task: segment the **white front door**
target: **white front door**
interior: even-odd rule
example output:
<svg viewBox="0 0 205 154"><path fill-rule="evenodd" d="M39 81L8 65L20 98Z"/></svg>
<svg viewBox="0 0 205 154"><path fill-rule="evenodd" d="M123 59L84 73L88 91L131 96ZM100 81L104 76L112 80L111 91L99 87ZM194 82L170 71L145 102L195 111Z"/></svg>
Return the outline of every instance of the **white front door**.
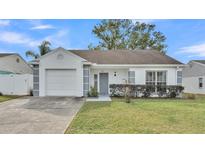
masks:
<svg viewBox="0 0 205 154"><path fill-rule="evenodd" d="M49 69L47 70L46 71L46 95L49 96L75 96L76 94L76 88L77 90L76 84L77 86L76 77L76 70L74 69Z"/></svg>

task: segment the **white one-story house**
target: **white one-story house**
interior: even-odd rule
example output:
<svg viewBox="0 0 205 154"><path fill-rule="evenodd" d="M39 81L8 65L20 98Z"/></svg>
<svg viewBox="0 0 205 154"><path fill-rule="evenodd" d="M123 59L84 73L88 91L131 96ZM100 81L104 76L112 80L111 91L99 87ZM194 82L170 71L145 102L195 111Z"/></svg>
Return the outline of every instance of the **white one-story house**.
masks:
<svg viewBox="0 0 205 154"><path fill-rule="evenodd" d="M205 60L192 60L184 67L182 72L183 82L182 81L184 88L184 92L187 93L201 94L205 94Z"/></svg>
<svg viewBox="0 0 205 154"><path fill-rule="evenodd" d="M182 80L181 75L183 64L180 62L166 55L162 54L157 51L151 50L140 50L130 51L126 50L106 51L99 51L77 50L66 50L60 47L56 49L43 56L37 61L33 62L34 76L34 87L33 91L35 96L74 96L79 97L86 96L91 87L96 87L100 95L110 95L109 84L122 84L126 83L147 85L145 84L176 85L181 85Z"/></svg>
<svg viewBox="0 0 205 154"><path fill-rule="evenodd" d="M2 94L9 95L28 95L33 87L33 71L29 64L18 54L16 53L0 53L0 91Z"/></svg>

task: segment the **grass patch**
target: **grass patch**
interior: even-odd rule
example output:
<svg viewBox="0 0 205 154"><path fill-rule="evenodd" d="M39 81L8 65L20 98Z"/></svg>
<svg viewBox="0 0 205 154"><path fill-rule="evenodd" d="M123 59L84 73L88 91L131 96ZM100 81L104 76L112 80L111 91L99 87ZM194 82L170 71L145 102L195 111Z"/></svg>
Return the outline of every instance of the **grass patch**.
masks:
<svg viewBox="0 0 205 154"><path fill-rule="evenodd" d="M0 96L0 103L1 103L8 100L17 98L17 96L11 96L3 95L5 96Z"/></svg>
<svg viewBox="0 0 205 154"><path fill-rule="evenodd" d="M156 134L165 133L205 133L205 98L203 97L194 100L182 99L133 99L131 103L124 103L124 99L113 99L113 101L109 103L95 102L86 102L72 122L66 132L71 134L76 133L85 134L89 133L100 134L110 134L119 133L117 134L126 133L141 133L145 134L150 133Z"/></svg>

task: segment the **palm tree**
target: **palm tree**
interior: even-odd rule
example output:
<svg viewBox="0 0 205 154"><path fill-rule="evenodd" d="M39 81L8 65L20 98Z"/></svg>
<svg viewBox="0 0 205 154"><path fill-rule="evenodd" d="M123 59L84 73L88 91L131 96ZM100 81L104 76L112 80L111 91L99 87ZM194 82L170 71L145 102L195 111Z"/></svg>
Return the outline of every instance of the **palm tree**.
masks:
<svg viewBox="0 0 205 154"><path fill-rule="evenodd" d="M44 41L38 46L40 53L41 56L46 54L46 53L50 52L50 47L48 47L52 45L51 44L49 41Z"/></svg>
<svg viewBox="0 0 205 154"><path fill-rule="evenodd" d="M34 51L29 50L27 51L26 52L26 57L31 57L35 59L38 59L40 57L39 54L34 52Z"/></svg>
<svg viewBox="0 0 205 154"><path fill-rule="evenodd" d="M39 58L41 56L46 54L51 51L50 49L51 43L48 41L43 41L38 47L39 49L39 53L41 54L35 53L35 52L30 50L26 51L26 55L27 57L31 57L35 59Z"/></svg>

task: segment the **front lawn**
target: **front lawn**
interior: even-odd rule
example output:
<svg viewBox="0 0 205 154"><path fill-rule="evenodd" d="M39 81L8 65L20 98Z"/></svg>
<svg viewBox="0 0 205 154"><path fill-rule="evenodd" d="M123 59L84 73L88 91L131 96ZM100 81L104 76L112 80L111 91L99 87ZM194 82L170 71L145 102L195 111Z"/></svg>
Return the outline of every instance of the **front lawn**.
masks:
<svg viewBox="0 0 205 154"><path fill-rule="evenodd" d="M6 96L0 96L0 103L11 99L17 98L17 96L8 96L4 95Z"/></svg>
<svg viewBox="0 0 205 154"><path fill-rule="evenodd" d="M150 133L205 133L205 98L200 98L195 100L181 99L138 99L132 100L132 103L128 104L123 102L123 99L114 99L111 103L97 102L86 102L72 122L66 132L67 133L103 133L107 134L122 133L141 133L145 134Z"/></svg>

